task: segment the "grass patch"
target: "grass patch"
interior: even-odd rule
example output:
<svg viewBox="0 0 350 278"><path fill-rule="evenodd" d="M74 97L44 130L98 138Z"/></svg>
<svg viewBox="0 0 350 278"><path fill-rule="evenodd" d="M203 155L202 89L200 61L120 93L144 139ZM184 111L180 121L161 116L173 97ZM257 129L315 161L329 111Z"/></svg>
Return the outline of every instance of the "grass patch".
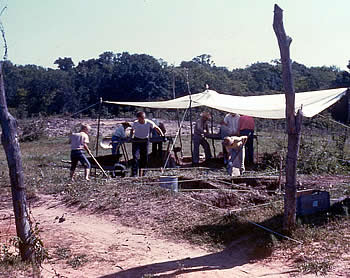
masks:
<svg viewBox="0 0 350 278"><path fill-rule="evenodd" d="M63 260L65 261L67 265L71 266L73 269L77 269L82 266L86 264L89 260L88 261L88 256L85 254L74 254L74 252L68 247L59 247L57 246L53 253L53 257L49 258L52 260Z"/></svg>
<svg viewBox="0 0 350 278"><path fill-rule="evenodd" d="M320 261L314 260L309 260L311 261L304 262L299 265L299 269L301 273L307 274L326 275L332 268L333 263L327 260Z"/></svg>
<svg viewBox="0 0 350 278"><path fill-rule="evenodd" d="M87 255L83 254L78 254L80 255L75 255L70 258L67 262L67 264L71 266L72 268L77 269L82 266L88 262Z"/></svg>

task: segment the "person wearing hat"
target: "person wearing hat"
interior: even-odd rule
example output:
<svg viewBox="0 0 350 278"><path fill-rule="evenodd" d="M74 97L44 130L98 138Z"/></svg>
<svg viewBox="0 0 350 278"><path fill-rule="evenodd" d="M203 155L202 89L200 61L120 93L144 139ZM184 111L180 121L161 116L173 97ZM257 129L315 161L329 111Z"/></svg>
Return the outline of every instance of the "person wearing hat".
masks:
<svg viewBox="0 0 350 278"><path fill-rule="evenodd" d="M226 149L227 153L229 154L227 168L228 172L230 176L237 176L241 174L245 171L244 162L245 157L244 152L244 147L247 141L248 137L246 136L226 136L223 141L223 145Z"/></svg>
<svg viewBox="0 0 350 278"><path fill-rule="evenodd" d="M128 122L124 122L122 123L117 125L116 129L113 135L112 136L112 154L114 155L116 154L119 158L120 152L120 147L125 141L126 143L127 137L125 131L127 128L131 126Z"/></svg>
<svg viewBox="0 0 350 278"><path fill-rule="evenodd" d="M193 153L192 162L194 166L195 166L199 164L199 150L200 144L203 148L205 153L205 159L207 160L211 158L212 157L209 143L207 141L205 138L205 135L209 134L208 120L212 118L208 112L202 112L200 115L200 119L198 119L195 123L194 131L193 136Z"/></svg>

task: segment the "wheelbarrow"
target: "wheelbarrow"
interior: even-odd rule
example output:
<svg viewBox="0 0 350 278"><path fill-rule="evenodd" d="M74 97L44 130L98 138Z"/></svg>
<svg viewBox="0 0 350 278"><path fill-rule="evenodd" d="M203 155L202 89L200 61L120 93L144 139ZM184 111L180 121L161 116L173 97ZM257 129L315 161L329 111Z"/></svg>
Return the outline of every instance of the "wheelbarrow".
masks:
<svg viewBox="0 0 350 278"><path fill-rule="evenodd" d="M125 177L127 172L127 167L123 164L119 162L120 155L105 155L103 156L95 156L94 158L90 157L87 158L91 165L91 168L100 169L100 165L101 166L103 170L109 173L113 178L118 176L123 177ZM97 160L98 164L96 162Z"/></svg>

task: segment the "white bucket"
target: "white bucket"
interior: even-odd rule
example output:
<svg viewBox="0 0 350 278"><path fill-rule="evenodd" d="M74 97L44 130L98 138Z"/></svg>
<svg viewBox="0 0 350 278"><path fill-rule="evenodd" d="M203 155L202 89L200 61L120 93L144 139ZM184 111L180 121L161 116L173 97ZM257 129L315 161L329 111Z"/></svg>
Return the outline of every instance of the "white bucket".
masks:
<svg viewBox="0 0 350 278"><path fill-rule="evenodd" d="M165 188L170 189L175 192L178 192L178 177L176 176L160 176L159 178L159 182L160 186Z"/></svg>

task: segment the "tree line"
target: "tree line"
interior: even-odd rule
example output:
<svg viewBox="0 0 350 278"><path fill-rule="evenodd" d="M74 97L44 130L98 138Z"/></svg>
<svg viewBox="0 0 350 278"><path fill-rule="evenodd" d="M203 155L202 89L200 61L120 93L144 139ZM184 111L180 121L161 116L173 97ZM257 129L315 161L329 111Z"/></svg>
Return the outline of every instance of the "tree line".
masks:
<svg viewBox="0 0 350 278"><path fill-rule="evenodd" d="M212 89L222 93L242 96L281 93L283 88L281 71L282 67L279 60L274 60L269 63L263 62L257 62L244 68L230 70L225 67L217 67L209 54L203 54L195 57L190 61L184 61L178 66L169 65L165 60L158 59L146 54L137 54L104 52L96 59L82 60L76 66L70 57L59 58L54 62L59 69L44 68L34 65L15 65L9 61L4 62L3 66L8 105L11 112L18 118L24 118L36 116L40 114L45 115L71 114L97 103L100 99L114 101L142 101L165 100L172 99L175 93L176 97L187 95L189 90L193 93L203 92L207 83ZM333 66L308 67L293 61L292 66L296 92L343 87L350 87L350 74ZM118 112L119 107L109 107L103 112L114 114ZM90 116L91 110L85 110L86 115ZM350 60L348 66L350 70Z"/></svg>

